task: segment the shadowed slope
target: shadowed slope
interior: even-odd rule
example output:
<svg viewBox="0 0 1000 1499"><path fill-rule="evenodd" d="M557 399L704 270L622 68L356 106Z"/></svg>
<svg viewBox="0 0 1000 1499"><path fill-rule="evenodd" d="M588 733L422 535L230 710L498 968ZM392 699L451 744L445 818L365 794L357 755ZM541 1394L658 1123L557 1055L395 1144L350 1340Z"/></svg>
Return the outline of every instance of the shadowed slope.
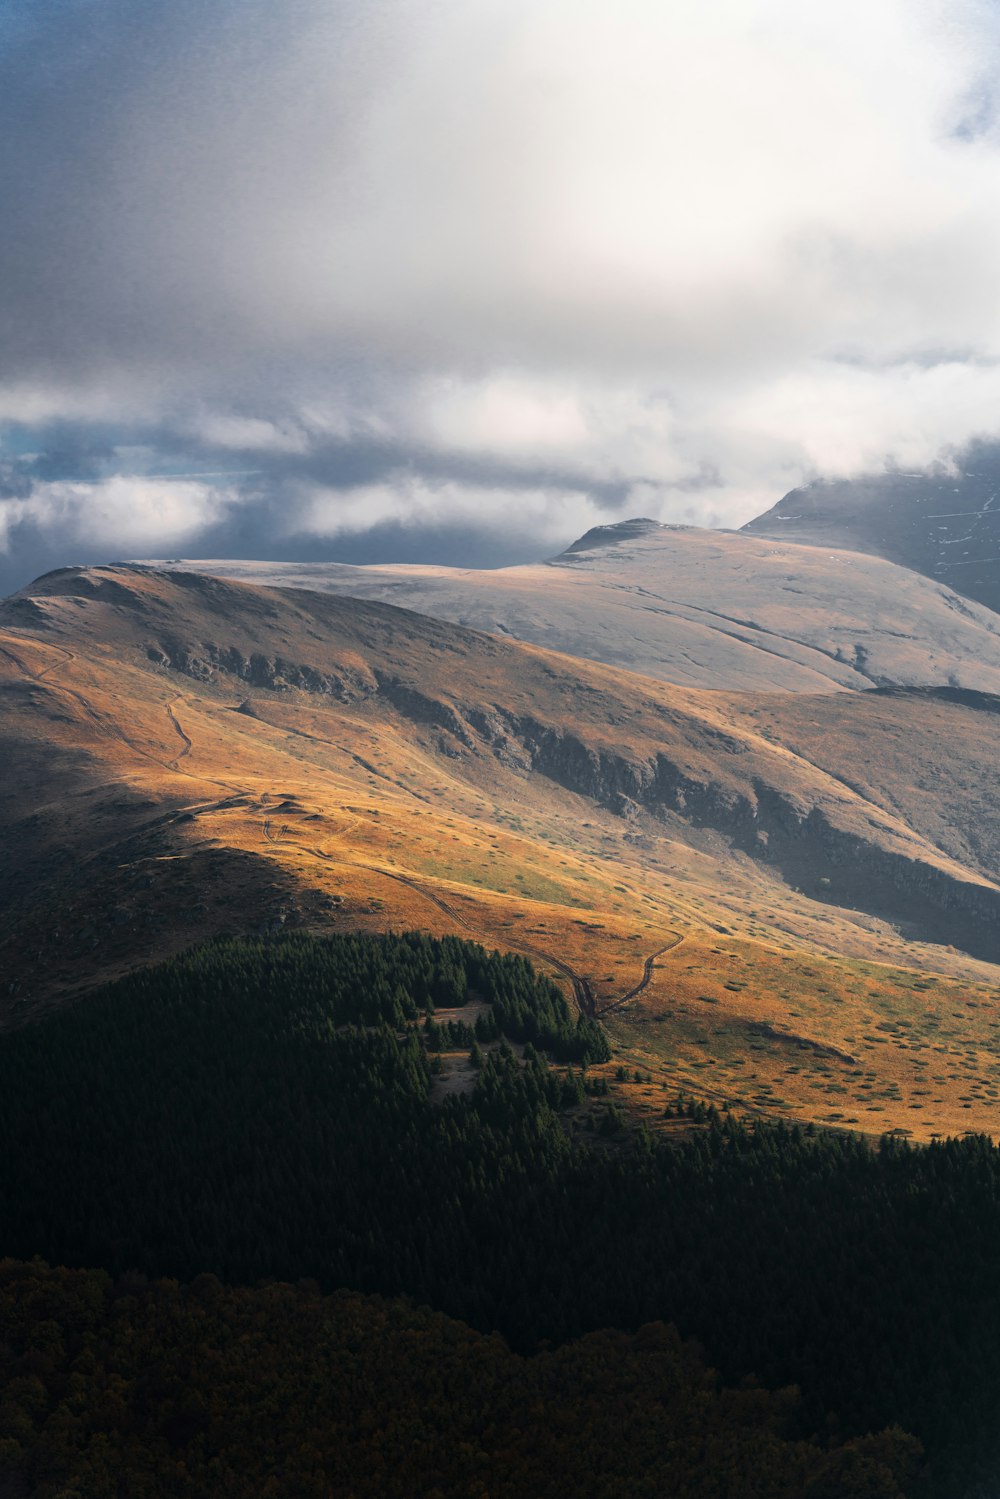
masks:
<svg viewBox="0 0 1000 1499"><path fill-rule="evenodd" d="M821 480L789 492L775 506L743 527L743 534L814 546L848 548L890 560L947 585L950 589L995 611L1000 610L1000 450L985 446L956 472L931 474L889 473L839 481Z"/></svg>

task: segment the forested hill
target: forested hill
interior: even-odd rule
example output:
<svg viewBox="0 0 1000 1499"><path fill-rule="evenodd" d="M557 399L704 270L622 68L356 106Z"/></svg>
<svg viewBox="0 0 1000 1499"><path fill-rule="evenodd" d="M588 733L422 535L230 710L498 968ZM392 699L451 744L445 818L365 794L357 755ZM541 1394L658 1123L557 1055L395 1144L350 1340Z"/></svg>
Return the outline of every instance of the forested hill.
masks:
<svg viewBox="0 0 1000 1499"><path fill-rule="evenodd" d="M599 1026L575 1023L557 990L522 958L490 954L470 942L407 937L223 941L114 985L44 1022L0 1038L0 1210L4 1253L65 1264L190 1279L205 1271L236 1283L313 1278L321 1288L410 1295L485 1331L501 1330L522 1353L610 1326L627 1331L662 1320L699 1339L727 1382L755 1374L769 1387L802 1386L801 1429L853 1437L899 1424L925 1444L929 1466L910 1498L970 1499L1000 1463L1000 1154L982 1137L917 1149L777 1125L749 1128L713 1113L672 1143L625 1132L606 1092L606 1042ZM470 1088L451 1092L438 1086L441 1049L465 1055ZM816 1489L830 1499L893 1489Z"/></svg>
<svg viewBox="0 0 1000 1499"><path fill-rule="evenodd" d="M0 1437L0 1493L128 1499L246 1499L250 1494L285 1499L413 1499L722 1499L900 1499L900 1485L920 1464L917 1444L900 1432L830 1443L800 1436L796 1393L722 1389L695 1347L683 1345L673 1329L653 1324L634 1337L606 1331L531 1359L438 1313L347 1293L323 1298L309 1284L232 1291L205 1275L186 1288L133 1276L113 1284L103 1273L60 1270L0 1262L0 1317L7 1340L0 1350L0 1378L6 1382L5 1437Z"/></svg>

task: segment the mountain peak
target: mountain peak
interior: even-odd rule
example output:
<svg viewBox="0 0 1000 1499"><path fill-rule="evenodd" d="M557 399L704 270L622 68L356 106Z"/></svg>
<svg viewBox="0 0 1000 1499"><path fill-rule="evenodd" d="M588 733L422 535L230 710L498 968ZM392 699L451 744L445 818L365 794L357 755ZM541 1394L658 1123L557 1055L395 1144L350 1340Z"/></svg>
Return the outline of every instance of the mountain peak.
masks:
<svg viewBox="0 0 1000 1499"><path fill-rule="evenodd" d="M922 574L1000 613L1000 444L982 444L965 456L970 466L950 471L941 468L922 473L892 471L837 480L818 480L787 493L774 507L742 528L746 534L815 546L841 548L878 556Z"/></svg>
<svg viewBox="0 0 1000 1499"><path fill-rule="evenodd" d="M563 558L582 552L588 552L637 540L660 531L677 528L665 526L649 517L635 517L618 522L594 527L570 545L559 556Z"/></svg>

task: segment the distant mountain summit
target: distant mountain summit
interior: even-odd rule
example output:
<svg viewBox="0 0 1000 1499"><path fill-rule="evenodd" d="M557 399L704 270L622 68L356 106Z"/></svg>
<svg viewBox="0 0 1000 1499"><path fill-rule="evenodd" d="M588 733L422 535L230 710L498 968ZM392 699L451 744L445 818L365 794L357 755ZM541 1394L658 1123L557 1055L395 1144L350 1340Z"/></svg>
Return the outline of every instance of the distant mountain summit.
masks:
<svg viewBox="0 0 1000 1499"><path fill-rule="evenodd" d="M644 539L661 531L685 528L665 526L647 517L636 517L615 523L593 527L569 546L553 561L561 561L576 554L598 550Z"/></svg>
<svg viewBox="0 0 1000 1499"><path fill-rule="evenodd" d="M889 473L842 481L821 480L787 493L770 511L747 524L742 530L754 536L854 550L882 557L939 581L955 591L1000 613L1000 445L982 446L966 457L957 473Z"/></svg>

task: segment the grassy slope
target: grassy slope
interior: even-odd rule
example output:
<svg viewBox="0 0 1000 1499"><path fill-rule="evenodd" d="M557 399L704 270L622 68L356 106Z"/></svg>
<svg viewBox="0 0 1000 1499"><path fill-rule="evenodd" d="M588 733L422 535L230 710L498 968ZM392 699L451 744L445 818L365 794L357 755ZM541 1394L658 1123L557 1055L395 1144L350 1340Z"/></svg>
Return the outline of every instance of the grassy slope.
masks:
<svg viewBox="0 0 1000 1499"><path fill-rule="evenodd" d="M779 704L688 692L372 605L115 570L50 579L34 598L6 606L0 624L5 780L0 807L4 842L15 850L3 895L10 907L3 998L16 1020L93 981L212 933L281 921L327 929L466 931L489 943L550 958L554 971L586 981L583 998L608 1016L617 1045L656 1080L772 1112L927 1134L993 1126L999 1049L992 1023L996 969L954 950L905 940L876 915L829 904L814 883L795 890L769 861L734 852L711 826L682 807L651 809L559 785L553 771L529 773L514 718L584 750L584 762L641 769L663 754L688 787L711 786L723 811L768 787L803 815L816 806L839 831L963 884L985 879L957 862L963 847L937 848L914 800L852 793L818 748L874 742L870 700L848 693L807 701L841 720L806 744L802 698L786 733ZM975 785L976 720L958 704L934 732L963 746L964 779ZM899 733L924 710L919 699L884 699ZM287 667L322 677L329 691L288 686ZM636 1106L660 1109L664 1092L634 1084Z"/></svg>

